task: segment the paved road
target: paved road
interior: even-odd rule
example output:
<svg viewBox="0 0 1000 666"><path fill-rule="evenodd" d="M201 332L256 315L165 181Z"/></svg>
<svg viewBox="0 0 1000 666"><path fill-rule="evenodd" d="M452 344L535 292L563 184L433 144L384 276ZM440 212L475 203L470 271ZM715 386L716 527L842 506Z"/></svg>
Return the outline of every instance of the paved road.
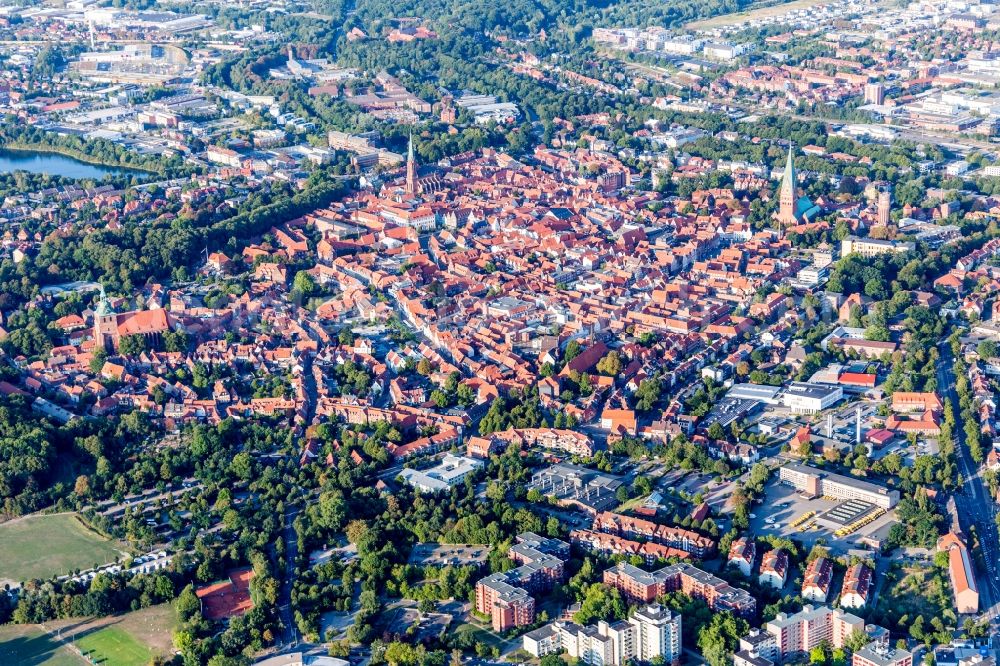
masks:
<svg viewBox="0 0 1000 666"><path fill-rule="evenodd" d="M949 348L945 347L942 360L938 369L938 386L945 398L952 401L958 423L955 428L956 451L959 470L965 483L954 495L960 520L964 529L975 525L986 567L986 572L977 571L980 597L980 608L987 619L995 623L1000 617L1000 546L996 522L996 506L983 480L980 467L972 460L965 442L964 429L960 420L958 395L955 389L955 378L952 366L953 359Z"/></svg>
<svg viewBox="0 0 1000 666"><path fill-rule="evenodd" d="M285 543L286 570L283 575L278 604L278 608L281 621L284 626L284 632L280 639L281 644L292 648L300 643L301 637L295 623L291 606L291 590L296 571L295 566L298 554L298 544L297 537L293 524L295 518L302 509L295 508L285 512L285 526L282 533L282 537Z"/></svg>

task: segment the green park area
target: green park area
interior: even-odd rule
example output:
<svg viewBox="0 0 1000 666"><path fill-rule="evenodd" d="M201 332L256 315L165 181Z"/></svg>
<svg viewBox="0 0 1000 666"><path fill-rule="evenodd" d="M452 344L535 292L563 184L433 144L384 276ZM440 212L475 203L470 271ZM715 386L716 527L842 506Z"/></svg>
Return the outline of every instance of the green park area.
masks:
<svg viewBox="0 0 1000 666"><path fill-rule="evenodd" d="M0 524L0 581L20 582L32 579L44 579L112 562L122 554L117 544L92 530L75 514L55 514L51 515L34 515Z"/></svg>

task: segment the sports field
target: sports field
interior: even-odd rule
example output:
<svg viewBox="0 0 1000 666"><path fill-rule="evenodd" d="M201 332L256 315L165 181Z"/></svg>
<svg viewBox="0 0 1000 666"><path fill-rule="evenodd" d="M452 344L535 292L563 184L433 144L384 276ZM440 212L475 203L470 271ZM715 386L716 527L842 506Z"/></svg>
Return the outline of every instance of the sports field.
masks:
<svg viewBox="0 0 1000 666"><path fill-rule="evenodd" d="M64 575L76 569L87 569L112 562L121 554L117 544L89 529L74 513L46 515L33 515L0 524L0 582L11 581L17 583L35 578L46 579L56 575Z"/></svg>
<svg viewBox="0 0 1000 666"><path fill-rule="evenodd" d="M94 659L104 653L106 666L119 663L129 663L130 654L158 655L169 658L173 653L172 635L179 623L173 603L165 603L121 615L86 619L74 618L50 621L45 625L51 632L60 634L65 640L70 641L80 650L95 650ZM110 651L113 658L106 656Z"/></svg>
<svg viewBox="0 0 1000 666"><path fill-rule="evenodd" d="M153 655L151 651L125 630L112 625L87 634L75 640L75 645L92 663L110 666L147 666Z"/></svg>
<svg viewBox="0 0 1000 666"><path fill-rule="evenodd" d="M20 666L82 666L85 662L68 648L61 645L38 627L30 625L8 625L0 628L0 664L16 664Z"/></svg>

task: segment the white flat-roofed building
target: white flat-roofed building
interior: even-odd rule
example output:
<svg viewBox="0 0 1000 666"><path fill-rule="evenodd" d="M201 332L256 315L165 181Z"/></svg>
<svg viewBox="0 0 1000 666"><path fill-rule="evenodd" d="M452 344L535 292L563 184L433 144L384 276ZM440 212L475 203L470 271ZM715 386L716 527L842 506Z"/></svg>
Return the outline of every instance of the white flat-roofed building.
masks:
<svg viewBox="0 0 1000 666"><path fill-rule="evenodd" d="M631 660L649 661L661 656L665 663L677 663L680 657L681 645L681 617L656 604L637 608L627 621L608 622L601 620L596 625L582 626L568 621L557 621L525 634L522 639L523 649L536 658L563 651L569 656L588 666L622 666Z"/></svg>
<svg viewBox="0 0 1000 666"><path fill-rule="evenodd" d="M732 385L725 397L741 400L754 400L765 404L772 405L780 404L781 388L772 386L746 383L741 383Z"/></svg>
<svg viewBox="0 0 1000 666"><path fill-rule="evenodd" d="M458 455L446 454L438 466L426 470L404 469L399 476L405 481L422 492L431 493L446 490L460 483L470 474L477 469L483 466L483 461Z"/></svg>
<svg viewBox="0 0 1000 666"><path fill-rule="evenodd" d="M843 398L843 389L839 386L822 385L800 382L793 382L781 393L781 403L795 413L806 414L816 413L833 405Z"/></svg>
<svg viewBox="0 0 1000 666"><path fill-rule="evenodd" d="M913 666L913 655L909 651L873 642L856 651L852 657L852 666Z"/></svg>
<svg viewBox="0 0 1000 666"><path fill-rule="evenodd" d="M635 657L638 661L647 662L661 656L666 663L673 663L679 661L681 650L681 616L658 604L638 607L628 620L635 631Z"/></svg>
<svg viewBox="0 0 1000 666"><path fill-rule="evenodd" d="M841 500L855 499L870 503L887 510L895 506L899 501L899 492L874 483L828 472L809 466L796 463L789 463L779 468L779 479L799 491L814 497L828 496Z"/></svg>

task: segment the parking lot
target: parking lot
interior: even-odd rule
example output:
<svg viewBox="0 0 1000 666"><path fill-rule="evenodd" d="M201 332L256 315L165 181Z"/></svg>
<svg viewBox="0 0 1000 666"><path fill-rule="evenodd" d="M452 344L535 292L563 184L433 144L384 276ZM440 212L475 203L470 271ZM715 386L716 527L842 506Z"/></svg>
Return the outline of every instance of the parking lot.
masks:
<svg viewBox="0 0 1000 666"><path fill-rule="evenodd" d="M834 554L842 554L853 548L864 548L860 538L878 531L895 519L892 510L855 532L844 537L837 537L834 533L837 528L832 522L816 520L821 516L844 502L824 498L810 499L796 493L793 488L775 480L768 484L762 504L755 504L751 509L750 531L755 535L773 535L791 538L802 543L808 551L819 539L823 539ZM856 513L842 509L845 513Z"/></svg>

